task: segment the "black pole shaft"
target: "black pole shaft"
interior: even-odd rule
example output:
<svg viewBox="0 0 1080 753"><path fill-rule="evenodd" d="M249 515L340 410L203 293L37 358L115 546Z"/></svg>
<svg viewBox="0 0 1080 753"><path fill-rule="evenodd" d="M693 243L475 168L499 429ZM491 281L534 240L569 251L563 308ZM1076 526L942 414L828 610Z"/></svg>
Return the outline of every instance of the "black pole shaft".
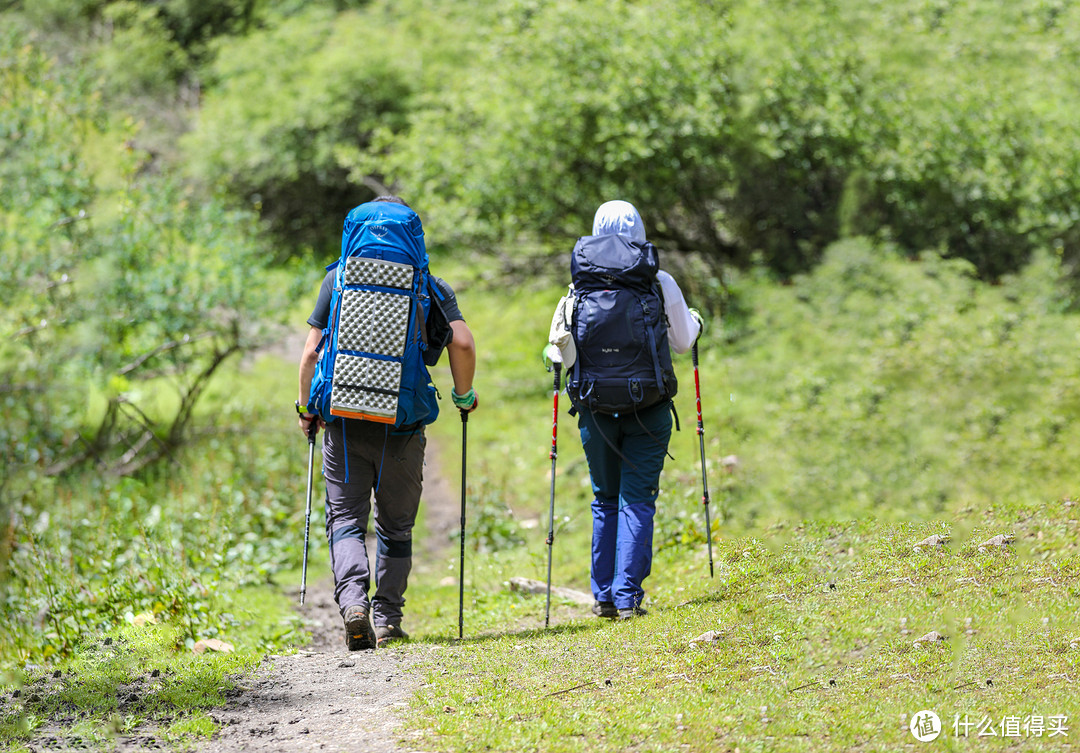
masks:
<svg viewBox="0 0 1080 753"><path fill-rule="evenodd" d="M551 467L550 500L549 507L549 528L546 543L548 547L547 580L545 616L545 628L549 627L551 588L552 556L554 535L554 512L557 446L558 401L560 381L560 363L556 362L554 368L552 441L550 453Z"/></svg>
<svg viewBox="0 0 1080 753"><path fill-rule="evenodd" d="M699 372L698 349L696 340L692 348L692 360L694 369L697 415L697 433L699 438L703 491L703 502L705 514L710 576L714 576L714 568L711 537L711 525L709 505L710 501L707 480L704 435L701 401L701 394Z"/></svg>
<svg viewBox="0 0 1080 753"><path fill-rule="evenodd" d="M300 604L304 605L306 592L306 580L308 556L310 520L312 505L313 472L314 464L315 440L318 429L318 417L313 417L309 426L308 434L309 448L309 457L307 477L306 505L302 570L302 581L300 593Z"/></svg>
<svg viewBox="0 0 1080 753"><path fill-rule="evenodd" d="M468 412L461 409L462 431L461 489L460 541L459 607L458 623L460 640L463 636L464 575L466 516L466 474L467 452L467 432Z"/></svg>

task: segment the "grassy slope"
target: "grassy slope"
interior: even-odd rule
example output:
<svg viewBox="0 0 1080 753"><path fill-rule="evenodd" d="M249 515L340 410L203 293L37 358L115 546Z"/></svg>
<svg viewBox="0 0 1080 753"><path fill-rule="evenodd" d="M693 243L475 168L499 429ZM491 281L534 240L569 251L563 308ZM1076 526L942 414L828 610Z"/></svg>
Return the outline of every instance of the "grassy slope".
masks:
<svg viewBox="0 0 1080 753"><path fill-rule="evenodd" d="M714 325L703 344L702 371L715 532L715 578L707 577L689 360L680 357L682 434L676 435L659 504L656 563L647 582L651 615L632 624L601 623L569 604L555 604L552 630L543 631L544 599L510 593L504 584L511 575L545 578L551 396L538 354L559 285L522 285L510 304L476 286L460 296L484 354L478 382L483 408L470 422L470 500L508 504L520 520L539 519L520 545L468 553L465 641L436 660L410 724L429 733L425 746L447 750L798 750L892 750L915 742L906 729L910 714L935 708L946 724L947 748L972 744L952 737L953 714L974 721L1080 713L1073 683L1080 661L1078 511L1073 502L1077 367L1070 362L1076 317L1056 313L1041 268L993 289L972 282L962 267L930 258L917 263L881 258L883 253L852 242L834 250L823 269L788 288L745 279L736 286L746 312L725 326L743 334L731 347ZM588 591L588 489L573 420L561 414L554 582ZM456 587L429 577L409 589L415 638L440 641L456 633ZM1063 739L1020 730L1024 749L1062 750ZM977 544L1001 532L1017 536L1013 548L979 552ZM952 535L947 547L916 552L912 546L932 532ZM460 436L458 421L443 421L433 430L454 448ZM470 541L494 527L482 516L470 519ZM949 636L945 642L915 646L914 640L932 630ZM733 452L741 461L733 475L722 471L718 459ZM717 640L690 645L709 630Z"/></svg>
<svg viewBox="0 0 1080 753"><path fill-rule="evenodd" d="M424 732L423 748L435 750L727 750L893 750L914 741L906 731L907 716L923 708L937 709L950 731L953 713L971 718L1066 714L1076 719L1078 569L1074 468L1080 376L1071 359L1076 317L1056 313L1045 268L995 288L982 287L947 262L891 260L855 242L837 249L815 275L784 288L750 278L732 282L739 306L722 328L714 320L702 344L703 397L713 517L715 577L708 577L690 363L676 357L683 388L677 401L684 430L675 436L660 498L653 574L646 583L651 615L630 625L599 622L571 603L554 602L551 630L544 630L544 599L509 592L510 576L546 577L551 391L539 354L561 282L523 281L511 293L466 274L453 281L482 350L477 382L482 407L469 424L465 642L457 644L457 543L440 563L420 563L409 591L408 627L419 644L446 644L429 665L429 684L417 699L409 725ZM178 717L147 705L125 708L93 643L65 669L65 678L102 678L100 709L83 734L88 739L142 719L176 718L176 737L211 731L201 712L228 683L218 676L251 665L267 633L289 628L283 601L266 613L234 604L237 618L222 635L240 650L232 657L171 656L163 687L203 687ZM556 485L555 583L588 591L589 488L575 426L563 401ZM280 411L266 411L258 435L282 450L266 454L268 482L288 485L299 501L306 457ZM221 389L227 412L240 413L262 394L292 395L296 359L264 359L232 378L252 389ZM430 431L444 446L444 471L457 485L461 424L450 410ZM206 466L184 487L194 499L215 497L228 470ZM168 653L175 637L167 627L140 639L148 656ZM979 552L975 544L1005 531L1018 537L1012 550ZM952 533L946 549L915 552L912 544L935 531ZM1028 738L1027 749L1063 750L1062 738ZM34 708L37 724L62 697L49 692ZM915 647L913 640L933 629L950 637L944 643ZM314 537L312 568L323 573L321 539ZM733 453L741 460L733 473L724 472L718 459ZM445 394L450 380L444 365L435 375ZM299 573L279 573L276 581L292 585ZM298 501L291 529L303 524ZM318 504L311 527L322 530ZM690 645L710 630L716 639Z"/></svg>

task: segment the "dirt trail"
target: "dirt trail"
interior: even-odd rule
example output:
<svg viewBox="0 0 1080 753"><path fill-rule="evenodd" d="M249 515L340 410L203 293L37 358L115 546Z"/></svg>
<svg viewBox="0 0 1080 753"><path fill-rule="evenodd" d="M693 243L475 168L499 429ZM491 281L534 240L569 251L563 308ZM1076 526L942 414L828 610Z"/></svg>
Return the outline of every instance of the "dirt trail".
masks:
<svg viewBox="0 0 1080 753"><path fill-rule="evenodd" d="M297 654L268 657L254 676L246 680L227 706L210 713L221 728L212 738L195 747L198 753L323 751L329 753L403 753L417 749L398 743L400 714L422 682L415 666L439 650L439 646L419 645L349 653L344 644L341 619L332 594L332 578L310 573L306 605L298 608L311 629L312 642ZM418 545L415 568L436 559L432 555L447 545L447 533L456 525L459 508L450 484L438 470L439 448L429 437L423 501L427 535Z"/></svg>

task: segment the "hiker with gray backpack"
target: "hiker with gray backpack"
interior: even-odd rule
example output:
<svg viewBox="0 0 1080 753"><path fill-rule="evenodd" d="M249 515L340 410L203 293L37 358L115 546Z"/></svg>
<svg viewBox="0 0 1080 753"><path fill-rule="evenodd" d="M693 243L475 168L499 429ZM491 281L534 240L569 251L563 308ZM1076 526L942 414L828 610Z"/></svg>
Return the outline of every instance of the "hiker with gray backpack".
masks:
<svg viewBox="0 0 1080 753"><path fill-rule="evenodd" d="M645 615L643 582L651 571L653 527L660 478L671 434L677 384L670 352L685 353L693 347L704 326L699 313L688 307L679 286L669 274L659 269L657 248L647 241L643 222L634 205L621 200L603 203L595 213L592 235L578 239L571 255L571 287L560 301L553 316L548 349L566 370L566 390L576 414L593 490L593 530L590 574L595 616L623 620Z"/></svg>
<svg viewBox="0 0 1080 753"><path fill-rule="evenodd" d="M430 273L422 226L418 215L398 197L383 196L354 208L345 219L340 259L330 266L322 283L299 366L299 395L296 404L300 429L314 441L314 432L324 426L323 469L326 486L326 530L335 585L334 595L344 622L348 650L375 648L408 636L402 629L404 598L412 561L412 531L419 507L426 440L424 427L439 416L438 394L427 370L446 349L453 383L451 399L464 418L478 406L473 384L476 356L473 335L463 319L451 286ZM371 574L365 544L372 508L377 539L373 593L369 599Z"/></svg>

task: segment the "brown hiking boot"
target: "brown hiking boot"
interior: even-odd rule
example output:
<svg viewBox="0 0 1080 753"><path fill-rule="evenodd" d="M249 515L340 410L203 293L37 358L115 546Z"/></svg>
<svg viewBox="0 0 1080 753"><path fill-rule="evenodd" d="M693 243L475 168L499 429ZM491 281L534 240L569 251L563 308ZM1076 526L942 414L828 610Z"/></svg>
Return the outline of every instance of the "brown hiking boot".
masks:
<svg viewBox="0 0 1080 753"><path fill-rule="evenodd" d="M353 605L346 608L343 616L345 627L345 637L348 650L353 651L370 649L375 648L375 639L366 610L361 605Z"/></svg>
<svg viewBox="0 0 1080 753"><path fill-rule="evenodd" d="M393 625L389 626L375 626L375 634L376 644L378 648L385 648L390 642L400 640L407 640L408 636L399 625Z"/></svg>

